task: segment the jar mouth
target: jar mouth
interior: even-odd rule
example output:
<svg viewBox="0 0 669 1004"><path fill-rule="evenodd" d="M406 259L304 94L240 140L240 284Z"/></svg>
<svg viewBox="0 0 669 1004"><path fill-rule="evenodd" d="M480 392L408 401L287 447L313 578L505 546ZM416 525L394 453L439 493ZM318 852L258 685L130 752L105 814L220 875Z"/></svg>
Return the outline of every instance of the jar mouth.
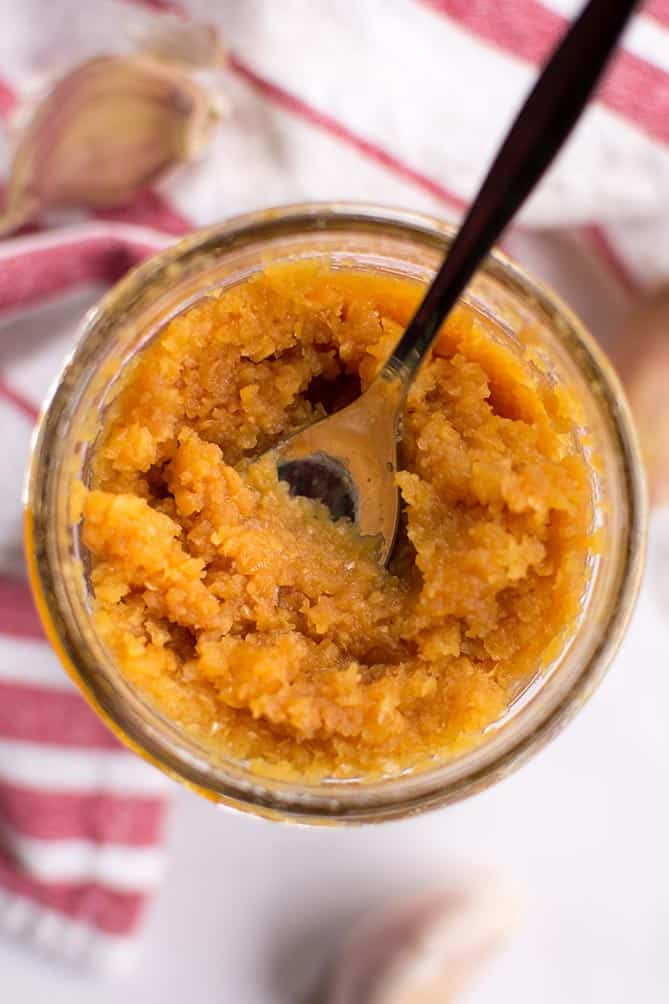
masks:
<svg viewBox="0 0 669 1004"><path fill-rule="evenodd" d="M118 283L85 318L75 352L65 366L36 430L26 488L26 551L32 588L45 629L66 669L100 715L123 742L171 776L215 801L264 816L312 823L376 821L395 818L452 802L482 789L517 767L568 722L598 685L627 627L639 586L644 559L646 506L645 487L633 425L618 378L591 336L561 299L499 251L494 251L481 269L481 277L550 322L565 352L584 375L609 429L621 517L616 552L607 571L608 585L596 632L570 673L548 675L519 712L513 734L502 728L472 749L446 760L376 780L327 780L317 783L297 783L265 778L232 761L211 760L206 751L153 708L116 671L92 629L79 548L70 519L63 486L74 462L84 463L86 436L67 459L62 446L69 423L101 372L96 355L105 341L124 332L130 344L141 317L152 332L203 293L202 281L224 261L241 260L253 248L273 247L280 254L302 240L312 245L338 247L344 258L369 239L369 261L404 242L437 259L444 254L457 228L423 214L356 203L308 203L250 213L200 231L146 261ZM170 309L163 294L178 276L183 297Z"/></svg>

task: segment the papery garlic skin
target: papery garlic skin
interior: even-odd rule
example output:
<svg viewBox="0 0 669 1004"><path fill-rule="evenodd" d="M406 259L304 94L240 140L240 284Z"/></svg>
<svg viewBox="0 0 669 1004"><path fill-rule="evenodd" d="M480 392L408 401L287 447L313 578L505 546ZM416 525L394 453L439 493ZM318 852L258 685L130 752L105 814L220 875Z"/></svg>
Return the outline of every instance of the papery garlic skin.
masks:
<svg viewBox="0 0 669 1004"><path fill-rule="evenodd" d="M4 215L0 220L0 233L7 233L49 208L77 208L106 209L126 204L141 190L156 181L177 163L195 158L205 147L218 114L207 91L178 66L141 54L126 56L99 56L84 63L60 78L38 105L18 143L12 160Z"/></svg>
<svg viewBox="0 0 669 1004"><path fill-rule="evenodd" d="M129 26L128 34L137 49L156 58L199 69L212 69L223 66L226 61L226 51L217 28L214 24L203 23L184 19L176 14L161 13L139 24Z"/></svg>

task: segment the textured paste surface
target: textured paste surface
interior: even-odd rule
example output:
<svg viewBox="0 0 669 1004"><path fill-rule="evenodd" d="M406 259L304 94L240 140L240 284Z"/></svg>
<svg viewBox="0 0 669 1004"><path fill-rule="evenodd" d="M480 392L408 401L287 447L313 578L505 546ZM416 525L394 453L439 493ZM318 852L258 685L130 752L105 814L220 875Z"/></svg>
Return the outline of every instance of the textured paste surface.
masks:
<svg viewBox="0 0 669 1004"><path fill-rule="evenodd" d="M451 317L409 397L398 477L406 523L389 571L376 564L372 540L361 538L346 520L334 524L319 504L289 497L270 463L253 460L286 433L347 403L368 384L410 317L422 290L414 283L370 273L331 271L322 261L278 266L218 296L204 300L177 318L128 366L96 447L91 488L83 503L83 536L91 555L96 625L124 675L168 717L215 752L249 759L259 771L289 777L375 775L469 746L504 711L514 690L557 650L580 610L592 510L589 471L574 439L575 405L567 390L553 386L525 354L464 306Z"/></svg>

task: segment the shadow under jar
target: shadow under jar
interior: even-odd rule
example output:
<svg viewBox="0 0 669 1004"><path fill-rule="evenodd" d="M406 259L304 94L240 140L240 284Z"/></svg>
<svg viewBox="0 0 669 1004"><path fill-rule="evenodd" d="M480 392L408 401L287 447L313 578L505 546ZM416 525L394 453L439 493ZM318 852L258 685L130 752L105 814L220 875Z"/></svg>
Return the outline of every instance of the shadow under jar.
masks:
<svg viewBox="0 0 669 1004"><path fill-rule="evenodd" d="M516 692L503 715L488 727L475 747L384 776L298 782L264 775L244 762L213 751L167 718L124 678L95 629L81 523L72 517L72 500L81 481L87 483L101 417L117 389L122 369L171 319L213 291L228 289L269 265L326 256L332 268L360 270L428 282L453 238L454 228L422 215L365 205L307 204L250 214L197 233L146 262L117 284L86 317L76 349L63 371L37 429L27 485L26 546L32 586L46 630L65 667L93 706L123 742L174 778L215 801L270 818L315 823L376 821L395 818L447 804L483 789L517 767L561 729L597 686L625 631L637 592L644 558L645 490L636 440L624 396L613 370L583 326L560 300L498 252L491 255L470 286L464 301L499 338L515 342L522 352L527 331L532 331L532 351L542 354L556 383L567 385L582 409L582 426L575 432L590 469L597 546L588 554L578 620Z"/></svg>

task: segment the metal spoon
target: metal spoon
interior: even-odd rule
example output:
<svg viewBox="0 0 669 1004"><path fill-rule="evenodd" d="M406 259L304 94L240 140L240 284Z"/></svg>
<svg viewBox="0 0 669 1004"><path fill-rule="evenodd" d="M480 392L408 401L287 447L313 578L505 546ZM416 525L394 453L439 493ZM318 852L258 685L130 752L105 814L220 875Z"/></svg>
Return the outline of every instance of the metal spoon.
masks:
<svg viewBox="0 0 669 1004"><path fill-rule="evenodd" d="M346 515L358 523L361 533L380 537L379 559L384 565L390 556L396 535L399 515L399 496L395 481L398 442L401 437L401 418L409 389L442 324L475 271L555 157L582 112L638 0L591 0L553 53L508 134L446 258L398 345L366 391L354 402L333 415L300 430L274 449L280 478L288 483L292 493L322 500L335 518Z"/></svg>

